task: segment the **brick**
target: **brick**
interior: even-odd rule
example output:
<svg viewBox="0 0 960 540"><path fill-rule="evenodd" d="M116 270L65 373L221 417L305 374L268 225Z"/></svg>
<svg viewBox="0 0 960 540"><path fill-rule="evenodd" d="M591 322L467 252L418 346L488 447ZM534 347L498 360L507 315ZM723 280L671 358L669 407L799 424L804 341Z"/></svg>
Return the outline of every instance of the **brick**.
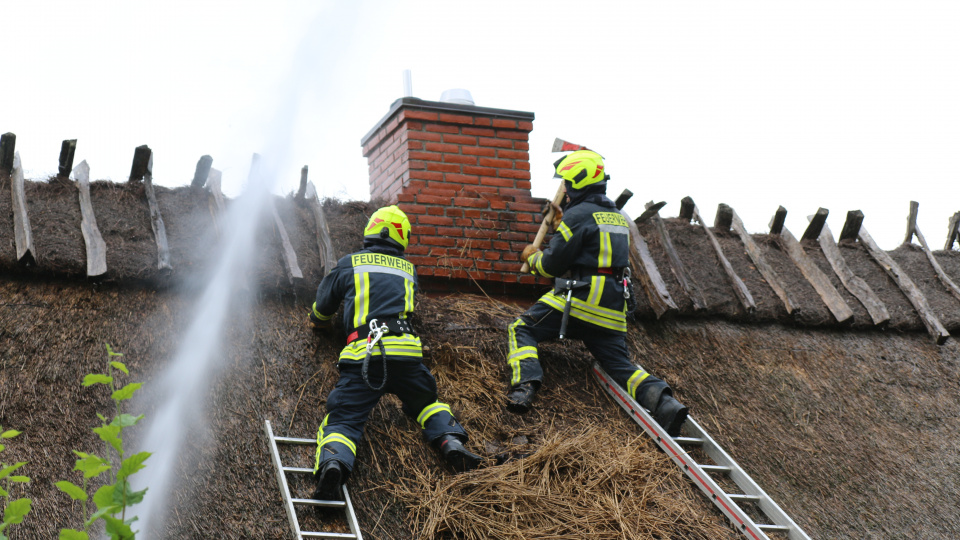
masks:
<svg viewBox="0 0 960 540"><path fill-rule="evenodd" d="M483 211L475 208L473 208L464 210L464 216L473 219L483 218Z"/></svg>
<svg viewBox="0 0 960 540"><path fill-rule="evenodd" d="M539 214L542 210L543 204L529 203L512 202L509 205L510 210L521 212L534 212Z"/></svg>
<svg viewBox="0 0 960 540"><path fill-rule="evenodd" d="M424 142L415 140L413 141L407 141L407 148L410 150L422 150L424 146Z"/></svg>
<svg viewBox="0 0 960 540"><path fill-rule="evenodd" d="M507 208L507 202L503 200L491 200L490 203L490 207L494 209L502 210Z"/></svg>
<svg viewBox="0 0 960 540"><path fill-rule="evenodd" d="M478 199L462 197L457 197L453 199L453 204L457 206L473 208L487 208L490 204L490 202L484 199Z"/></svg>
<svg viewBox="0 0 960 540"><path fill-rule="evenodd" d="M482 197L488 199L499 199L498 187L477 185L472 188Z"/></svg>
<svg viewBox="0 0 960 540"><path fill-rule="evenodd" d="M452 218L439 216L425 215L420 215L417 220L417 224L428 225L446 226L450 226L454 225L454 219Z"/></svg>
<svg viewBox="0 0 960 540"><path fill-rule="evenodd" d="M517 150L529 151L529 144L528 142L516 141L513 146L514 149Z"/></svg>
<svg viewBox="0 0 960 540"><path fill-rule="evenodd" d="M461 148L461 153L469 155L474 155L492 157L496 156L497 150L493 148L483 147L473 147L465 146Z"/></svg>
<svg viewBox="0 0 960 540"><path fill-rule="evenodd" d="M443 205L447 206L451 205L452 197L446 197L418 194L417 198L417 202L423 204L430 204Z"/></svg>
<svg viewBox="0 0 960 540"><path fill-rule="evenodd" d="M433 276L435 271L435 267L429 266L427 265L417 266L417 272L418 276Z"/></svg>
<svg viewBox="0 0 960 540"><path fill-rule="evenodd" d="M497 138L506 139L521 141L527 141L529 137L528 133L524 132L504 130L498 130L496 134Z"/></svg>
<svg viewBox="0 0 960 540"><path fill-rule="evenodd" d="M429 250L429 255L437 257L444 257L448 256L451 252L458 253L459 251L455 249L452 250L448 248L440 247L430 247Z"/></svg>
<svg viewBox="0 0 960 540"><path fill-rule="evenodd" d="M452 173L448 173L445 178L447 182L455 183L471 185L479 184L479 177L474 175L467 175Z"/></svg>
<svg viewBox="0 0 960 540"><path fill-rule="evenodd" d="M438 267L433 269L433 275L439 277L450 277L452 273L452 269L446 268Z"/></svg>
<svg viewBox="0 0 960 540"><path fill-rule="evenodd" d="M492 261L500 260L501 254L495 251L486 251L483 253L483 257L485 260Z"/></svg>
<svg viewBox="0 0 960 540"><path fill-rule="evenodd" d="M533 222L535 221L532 214L524 213L517 213L514 221L523 222ZM428 207L428 214L430 209Z"/></svg>
<svg viewBox="0 0 960 540"><path fill-rule="evenodd" d="M422 170L410 170L409 173L411 179L423 180L432 181L443 181L443 173L439 172L435 172Z"/></svg>
<svg viewBox="0 0 960 540"><path fill-rule="evenodd" d="M491 248L492 241L488 240L484 240L476 239L470 238L472 239L466 239L461 241L461 247L470 250L474 250L479 251L492 249Z"/></svg>
<svg viewBox="0 0 960 540"><path fill-rule="evenodd" d="M439 124L425 124L425 131L429 132L438 133L449 133L456 134L460 133L460 128L456 126L452 126Z"/></svg>
<svg viewBox="0 0 960 540"><path fill-rule="evenodd" d="M414 193L418 192L418 191L427 184L424 181L416 179L411 179L404 182L404 187L411 192ZM404 176L406 177L410 176L409 170Z"/></svg>
<svg viewBox="0 0 960 540"><path fill-rule="evenodd" d="M412 243L405 249L405 255L428 255L429 247Z"/></svg>
<svg viewBox="0 0 960 540"><path fill-rule="evenodd" d="M436 227L437 234L442 236L449 237L459 237L463 236L463 231L461 228L449 227Z"/></svg>
<svg viewBox="0 0 960 540"><path fill-rule="evenodd" d="M454 257L446 257L438 261L438 264L447 266L464 267L468 268L473 267L474 259L470 258Z"/></svg>
<svg viewBox="0 0 960 540"><path fill-rule="evenodd" d="M528 180L517 180L516 183L516 188L530 190L531 188L531 182Z"/></svg>
<svg viewBox="0 0 960 540"><path fill-rule="evenodd" d="M531 177L531 173L527 170L503 169L498 170L498 176L505 178L510 178L524 180L529 180ZM428 166L429 169L429 163Z"/></svg>
<svg viewBox="0 0 960 540"><path fill-rule="evenodd" d="M483 128L473 127L469 128L465 127L466 128L462 128L462 134L467 135L475 135L485 137L496 137L496 130L487 128Z"/></svg>
<svg viewBox="0 0 960 540"><path fill-rule="evenodd" d="M509 149L514 147L513 143L509 140L482 137L478 139L478 144L481 146L493 147L498 148L505 148Z"/></svg>
<svg viewBox="0 0 960 540"><path fill-rule="evenodd" d="M532 233L537 233L539 230L539 224L531 223L513 222L510 226L511 229L515 231L525 232Z"/></svg>
<svg viewBox="0 0 960 540"><path fill-rule="evenodd" d="M426 214L426 207L422 205L418 204L402 203L398 205L402 211L408 214Z"/></svg>
<svg viewBox="0 0 960 540"><path fill-rule="evenodd" d="M537 276L531 275L520 275L518 281L519 283L524 284L537 284L539 280Z"/></svg>
<svg viewBox="0 0 960 540"><path fill-rule="evenodd" d="M444 208L439 206L428 206L427 209L427 215L441 216L444 215Z"/></svg>
<svg viewBox="0 0 960 540"><path fill-rule="evenodd" d="M441 153L433 152L411 151L409 154L409 158L412 159L428 161L441 161L442 157Z"/></svg>
<svg viewBox="0 0 960 540"><path fill-rule="evenodd" d="M451 197L455 196L457 192L453 187L446 183L436 182L429 182L425 188L421 188L419 193L423 195L439 197Z"/></svg>
<svg viewBox="0 0 960 540"><path fill-rule="evenodd" d="M439 143L435 142L431 142L426 144L426 150L431 152L435 152L450 153L456 154L460 152L460 147L455 144Z"/></svg>
<svg viewBox="0 0 960 540"><path fill-rule="evenodd" d="M412 234L424 236L436 235L438 230L434 227L430 226L412 225L411 232Z"/></svg>
<svg viewBox="0 0 960 540"><path fill-rule="evenodd" d="M478 165L488 167L503 168L512 168L514 162L510 160L499 159L486 157L480 157L478 160Z"/></svg>
<svg viewBox="0 0 960 540"><path fill-rule="evenodd" d="M408 109L404 109L399 113L399 118L403 120L410 119L431 121L435 121L439 118L437 112Z"/></svg>
<svg viewBox="0 0 960 540"><path fill-rule="evenodd" d="M515 264L510 263L506 262L498 262L493 264L493 268L497 271L501 271L514 272L518 270Z"/></svg>
<svg viewBox="0 0 960 540"><path fill-rule="evenodd" d="M493 240L498 238L498 232L494 230L490 229L483 229L469 228L464 230L463 236L470 238Z"/></svg>
<svg viewBox="0 0 960 540"><path fill-rule="evenodd" d="M463 173L484 176L495 176L497 171L493 168L489 167L467 166L463 166Z"/></svg>
<svg viewBox="0 0 960 540"><path fill-rule="evenodd" d="M477 157L475 156L455 154L443 154L443 161L451 163L458 163L467 166L473 166L477 164ZM465 169L468 167L463 167ZM463 172L467 172L466 170Z"/></svg>
<svg viewBox="0 0 960 540"><path fill-rule="evenodd" d="M505 197L512 196L518 196L522 197L525 196L529 196L529 191L525 190L506 188L500 188L500 194Z"/></svg>
<svg viewBox="0 0 960 540"><path fill-rule="evenodd" d="M515 180L506 178L499 178L487 176L480 177L480 184L486 186L504 187L511 188L515 187Z"/></svg>
<svg viewBox="0 0 960 540"><path fill-rule="evenodd" d="M452 144L461 145L475 146L477 143L477 137L473 136L469 136L456 134L443 134L443 142Z"/></svg>
<svg viewBox="0 0 960 540"><path fill-rule="evenodd" d="M504 149L497 152L497 157L503 159L518 160L529 161L529 152Z"/></svg>
<svg viewBox="0 0 960 540"><path fill-rule="evenodd" d="M426 168L425 162L417 160L409 160L407 164L408 169L415 170L422 170Z"/></svg>
<svg viewBox="0 0 960 540"><path fill-rule="evenodd" d="M499 223L501 222L485 219L474 219L474 226L483 229L505 229L507 224Z"/></svg>
<svg viewBox="0 0 960 540"><path fill-rule="evenodd" d="M397 197L397 201L401 203L411 203L415 202L415 198L414 194L400 193Z"/></svg>
<svg viewBox="0 0 960 540"><path fill-rule="evenodd" d="M497 250L504 251L511 249L509 242L503 241L492 241L492 248Z"/></svg>
<svg viewBox="0 0 960 540"><path fill-rule="evenodd" d="M474 120L474 124L478 126L491 126L492 122L490 118L482 117L476 117Z"/></svg>
<svg viewBox="0 0 960 540"><path fill-rule="evenodd" d="M450 217L463 217L464 213L464 210L460 208L445 208L445 214Z"/></svg>
<svg viewBox="0 0 960 540"><path fill-rule="evenodd" d="M441 246L452 247L456 245L456 240L453 238L433 236L420 237L419 243L428 245L437 246Z"/></svg>
<svg viewBox="0 0 960 540"><path fill-rule="evenodd" d="M518 160L514 162L514 168L516 169L529 171L530 170L530 166L529 162Z"/></svg>
<svg viewBox="0 0 960 540"><path fill-rule="evenodd" d="M511 251L509 251L502 253L502 259L505 261L512 261L519 262L521 253L524 248L529 243L520 243L520 246Z"/></svg>
<svg viewBox="0 0 960 540"><path fill-rule="evenodd" d="M432 171L436 171L448 173L455 172L459 173L461 169L461 165L457 164L453 164L430 162L426 162L426 169Z"/></svg>
<svg viewBox="0 0 960 540"><path fill-rule="evenodd" d="M499 237L503 240L529 242L530 240L530 235L517 232L501 232Z"/></svg>
<svg viewBox="0 0 960 540"><path fill-rule="evenodd" d="M407 132L413 130L419 131L423 129L423 123L418 121L408 121L404 123L404 130L398 132L401 139L405 140Z"/></svg>
<svg viewBox="0 0 960 540"><path fill-rule="evenodd" d="M498 128L502 128L517 129L517 121L515 120L503 119L499 119L495 118L492 122L493 127Z"/></svg>
<svg viewBox="0 0 960 540"><path fill-rule="evenodd" d="M462 115L458 115L446 113L439 113L439 121L460 124L467 124L471 125L474 123L474 119L472 116Z"/></svg>
<svg viewBox="0 0 960 540"><path fill-rule="evenodd" d="M519 121L518 124L518 129L527 131L529 132L533 130L533 126L532 122L526 121Z"/></svg>
<svg viewBox="0 0 960 540"><path fill-rule="evenodd" d="M488 261L484 260L475 260L474 264L477 269L482 270L492 270L492 263Z"/></svg>
<svg viewBox="0 0 960 540"><path fill-rule="evenodd" d="M420 131L412 131L407 133L410 140L415 140L436 142L440 142L442 139L442 135L438 133L431 133Z"/></svg>

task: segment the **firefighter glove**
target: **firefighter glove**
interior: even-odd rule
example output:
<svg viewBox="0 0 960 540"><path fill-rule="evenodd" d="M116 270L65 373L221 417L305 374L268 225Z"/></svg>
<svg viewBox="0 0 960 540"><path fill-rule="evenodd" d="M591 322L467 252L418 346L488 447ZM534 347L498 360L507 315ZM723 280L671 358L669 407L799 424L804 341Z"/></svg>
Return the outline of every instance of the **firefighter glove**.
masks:
<svg viewBox="0 0 960 540"><path fill-rule="evenodd" d="M550 228L551 232L556 232L563 218L563 211L559 205L549 200L548 203L544 205L542 212L545 220L549 219L548 224ZM552 209L553 215L549 216Z"/></svg>
<svg viewBox="0 0 960 540"><path fill-rule="evenodd" d="M521 259L525 262L529 263L529 259L536 253L540 251L537 247L532 244L528 244L523 250L521 254Z"/></svg>

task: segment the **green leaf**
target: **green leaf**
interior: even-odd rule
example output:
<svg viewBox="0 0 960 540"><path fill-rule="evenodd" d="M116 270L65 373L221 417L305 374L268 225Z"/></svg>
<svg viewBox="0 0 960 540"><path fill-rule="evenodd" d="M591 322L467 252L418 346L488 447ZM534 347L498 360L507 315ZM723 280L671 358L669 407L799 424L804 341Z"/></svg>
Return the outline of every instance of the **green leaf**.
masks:
<svg viewBox="0 0 960 540"><path fill-rule="evenodd" d="M93 478L98 476L111 468L110 462L103 459L95 455L75 451L75 453L81 457L81 459L76 460L74 470L83 472L84 478Z"/></svg>
<svg viewBox="0 0 960 540"><path fill-rule="evenodd" d="M89 536L86 532L69 529L62 529L58 538L58 540L89 540Z"/></svg>
<svg viewBox="0 0 960 540"><path fill-rule="evenodd" d="M7 478L9 481L17 483L26 483L30 482L30 478L25 476L11 476Z"/></svg>
<svg viewBox="0 0 960 540"><path fill-rule="evenodd" d="M19 462L15 464L1 469L0 470L0 479L3 479L11 475L12 472L26 464L26 462Z"/></svg>
<svg viewBox="0 0 960 540"><path fill-rule="evenodd" d="M108 516L103 516L106 523L105 531L111 539L122 540L130 540L134 538L134 534L130 526L123 522L122 520Z"/></svg>
<svg viewBox="0 0 960 540"><path fill-rule="evenodd" d="M134 416L127 414L122 414L113 419L110 424L111 426L130 427L135 425L144 418L144 415Z"/></svg>
<svg viewBox="0 0 960 540"><path fill-rule="evenodd" d="M9 497L9 493L4 489L1 486L0 488L0 497Z"/></svg>
<svg viewBox="0 0 960 540"><path fill-rule="evenodd" d="M74 500L86 501L88 499L88 495L83 489L68 481L60 481L55 484L60 490L70 496Z"/></svg>
<svg viewBox="0 0 960 540"><path fill-rule="evenodd" d="M123 356L123 353L114 352L111 346L110 345L105 343L106 348L109 356Z"/></svg>
<svg viewBox="0 0 960 540"><path fill-rule="evenodd" d="M4 439L8 439L13 438L21 434L22 432L10 429L1 433L0 434L0 438Z"/></svg>
<svg viewBox="0 0 960 540"><path fill-rule="evenodd" d="M22 522L24 518L31 510L31 499L27 498L21 498L9 503L4 512L4 522L10 524L18 524Z"/></svg>
<svg viewBox="0 0 960 540"><path fill-rule="evenodd" d="M105 416L103 414L99 413L96 413L97 417L100 419L103 424L107 424L107 420Z"/></svg>
<svg viewBox="0 0 960 540"><path fill-rule="evenodd" d="M134 392L142 386L142 383L131 383L114 392L111 397L115 400L120 401L129 399L133 396Z"/></svg>
<svg viewBox="0 0 960 540"><path fill-rule="evenodd" d="M103 374L89 374L84 377L83 383L82 383L84 387L88 387L95 384L110 384L113 380L113 378Z"/></svg>
<svg viewBox="0 0 960 540"><path fill-rule="evenodd" d="M124 480L136 472L145 468L144 461L151 456L151 452L140 452L128 458L123 461L117 475L117 480Z"/></svg>
<svg viewBox="0 0 960 540"><path fill-rule="evenodd" d="M147 489L135 492L131 491L131 487L129 483L119 479L115 485L114 483L113 501L115 504L128 507L142 502Z"/></svg>
<svg viewBox="0 0 960 540"><path fill-rule="evenodd" d="M110 365L128 375L129 375L129 372L127 368L123 363L115 361L110 361Z"/></svg>
<svg viewBox="0 0 960 540"><path fill-rule="evenodd" d="M122 429L118 426L114 426L104 426L92 429L93 432L99 435L100 439L113 447L118 453L122 453L122 439L118 437Z"/></svg>
<svg viewBox="0 0 960 540"><path fill-rule="evenodd" d="M111 509L118 508L118 506L115 502L114 498L115 486L113 485L104 485L98 489L94 495L93 500L98 509Z"/></svg>
<svg viewBox="0 0 960 540"><path fill-rule="evenodd" d="M5 448L5 446L1 444L0 445L0 452L2 452Z"/></svg>
<svg viewBox="0 0 960 540"><path fill-rule="evenodd" d="M117 506L108 506L98 510L86 521L85 526L88 527L92 525L95 521L99 519L104 515L108 513L113 513L121 510L121 507Z"/></svg>

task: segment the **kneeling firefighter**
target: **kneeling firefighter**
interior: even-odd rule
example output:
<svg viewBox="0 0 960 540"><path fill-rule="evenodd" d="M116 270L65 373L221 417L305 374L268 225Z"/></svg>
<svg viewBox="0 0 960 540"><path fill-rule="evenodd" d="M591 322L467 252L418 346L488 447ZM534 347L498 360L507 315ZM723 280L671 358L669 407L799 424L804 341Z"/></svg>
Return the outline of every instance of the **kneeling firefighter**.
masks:
<svg viewBox="0 0 960 540"><path fill-rule="evenodd" d="M511 377L507 401L508 411L521 414L529 410L535 393L540 387L543 374L538 358L538 342L567 337L582 340L604 369L642 406L649 410L660 425L672 436L678 436L689 410L675 399L668 385L631 362L626 342L626 300L629 295L629 228L626 220L605 193L608 179L601 155L589 150L578 150L555 162L555 177L562 178L568 201L565 213L555 205L554 234L547 248L541 252L530 244L523 250L522 257L533 273L548 277L567 275L556 280L556 286L510 325L508 331L508 365Z"/></svg>
<svg viewBox="0 0 960 540"><path fill-rule="evenodd" d="M479 466L482 457L465 450L466 432L454 417L449 405L438 401L436 380L423 364L420 339L411 327L409 319L414 310L417 278L414 266L402 256L409 242L410 224L406 216L396 205L378 209L371 217L364 231L363 249L339 260L337 266L322 280L309 318L314 328L331 328L333 315L344 301L343 323L347 333L347 344L340 353L338 364L340 377L326 402L327 413L318 431L314 476L317 487L313 498L330 501L339 497L340 487L353 469L357 449L369 413L385 393L395 394L402 402L404 412L418 421L426 440L439 451L445 462L458 471L468 470Z"/></svg>

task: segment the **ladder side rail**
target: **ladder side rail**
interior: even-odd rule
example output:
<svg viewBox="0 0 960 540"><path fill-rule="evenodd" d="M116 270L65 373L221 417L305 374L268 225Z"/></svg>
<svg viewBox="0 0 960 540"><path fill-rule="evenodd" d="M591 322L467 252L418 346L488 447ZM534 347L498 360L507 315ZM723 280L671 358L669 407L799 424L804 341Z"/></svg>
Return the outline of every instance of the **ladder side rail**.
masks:
<svg viewBox="0 0 960 540"><path fill-rule="evenodd" d="M357 520L347 486L343 483L342 487L342 491L346 505L347 517L348 524L356 540L362 540L362 536L358 521Z"/></svg>
<svg viewBox="0 0 960 540"><path fill-rule="evenodd" d="M265 429L268 439L270 445L271 455L277 475L278 482L283 499L285 508L291 528L296 540L303 540L296 513L281 461L279 452L269 419L265 421Z"/></svg>
<svg viewBox="0 0 960 540"><path fill-rule="evenodd" d="M591 370L601 385L665 452L681 469L713 502L744 535L755 540L769 540L769 538L757 524L725 493L707 473L700 468L699 464L668 435L658 423L605 372L596 361Z"/></svg>
<svg viewBox="0 0 960 540"><path fill-rule="evenodd" d="M791 540L810 540L810 538L742 468L712 438L693 418L689 417L685 424L685 429L690 435L704 440L703 449L717 465L725 466L731 469L729 476L744 494L759 497L758 505L767 517L776 525L787 527L790 531L788 535Z"/></svg>

